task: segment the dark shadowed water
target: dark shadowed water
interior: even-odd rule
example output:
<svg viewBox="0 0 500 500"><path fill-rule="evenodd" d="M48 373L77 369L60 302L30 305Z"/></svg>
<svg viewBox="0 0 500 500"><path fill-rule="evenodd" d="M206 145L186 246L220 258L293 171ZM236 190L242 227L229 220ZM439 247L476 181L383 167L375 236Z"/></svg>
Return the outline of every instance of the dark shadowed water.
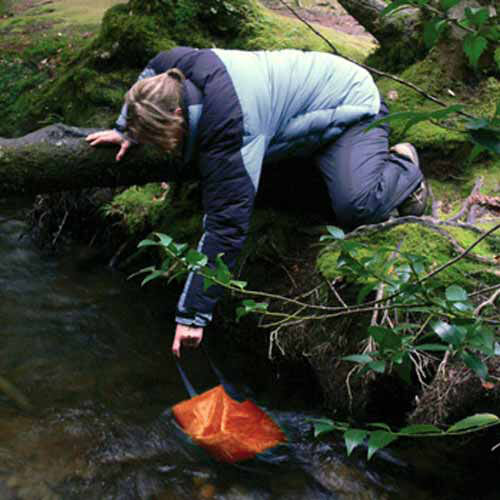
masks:
<svg viewBox="0 0 500 500"><path fill-rule="evenodd" d="M342 444L334 439L314 440L308 416L298 408L288 411L272 411L274 416L287 430L291 439L290 445L273 453L271 461L258 460L240 467L215 463L187 441L170 416L168 408L187 397L168 349L173 330L172 318L176 297L144 290L121 274L101 265L83 265L79 249L66 258L45 257L31 242L22 219L22 202L0 200L0 375L5 383L0 393L0 499L235 499L348 499L439 498L426 492L414 475L413 468L388 453L382 453L368 466L362 452L347 460ZM185 368L198 382L211 380L208 367L185 358Z"/></svg>

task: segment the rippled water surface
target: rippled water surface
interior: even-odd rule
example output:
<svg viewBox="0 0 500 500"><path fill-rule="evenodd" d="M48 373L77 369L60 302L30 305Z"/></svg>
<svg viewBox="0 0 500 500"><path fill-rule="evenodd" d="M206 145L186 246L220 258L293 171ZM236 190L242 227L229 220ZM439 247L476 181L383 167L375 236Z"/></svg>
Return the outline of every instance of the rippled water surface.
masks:
<svg viewBox="0 0 500 500"><path fill-rule="evenodd" d="M23 233L27 230L17 202L3 200L0 204L0 376L4 382L0 394L0 499L194 499L344 499L435 498L424 492L412 477L409 467L385 452L368 467L361 452L354 459L347 459L341 445L333 440L314 440L305 414L298 408L293 411L270 411L289 433L291 444L272 456L272 462L260 460L240 466L217 464L188 442L173 421L167 409L187 396L168 351L173 328L171 320L176 297L140 289L121 274L101 265L82 265L80 248L72 255L59 259L44 256ZM199 382L210 380L209 368L186 360L185 367Z"/></svg>

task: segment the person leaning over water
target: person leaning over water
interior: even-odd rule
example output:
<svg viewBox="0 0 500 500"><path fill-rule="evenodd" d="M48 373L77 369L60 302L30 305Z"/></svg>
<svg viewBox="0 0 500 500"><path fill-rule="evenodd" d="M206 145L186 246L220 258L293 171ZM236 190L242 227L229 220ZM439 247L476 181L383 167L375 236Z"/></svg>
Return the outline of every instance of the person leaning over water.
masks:
<svg viewBox="0 0 500 500"><path fill-rule="evenodd" d="M90 145L112 143L120 146L116 159L120 160L133 142L155 144L167 152L182 158L184 168L193 161L197 164L201 180L204 215L202 236L197 249L208 256L211 263L220 252L229 267L233 266L246 238L263 162L271 162L297 156L312 158L324 177L338 223L349 230L362 224L384 221L391 215L421 215L425 208L427 190L415 148L406 142L389 149L387 124L365 131L367 124L389 113L370 74L362 68L337 56L323 53L292 50L254 52L178 47L154 57L128 92L115 129L91 134L86 138ZM176 329L171 351L178 357L182 346L198 346L203 339L203 328L211 321L213 308L222 290L215 285L204 291L203 277L190 273L177 306ZM311 166L304 163L304 176Z"/></svg>

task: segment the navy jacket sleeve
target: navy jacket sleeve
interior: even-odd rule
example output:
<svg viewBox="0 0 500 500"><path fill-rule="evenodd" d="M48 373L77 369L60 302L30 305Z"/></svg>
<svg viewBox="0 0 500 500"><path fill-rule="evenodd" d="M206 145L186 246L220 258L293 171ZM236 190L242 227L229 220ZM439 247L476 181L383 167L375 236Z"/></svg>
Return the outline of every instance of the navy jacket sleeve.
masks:
<svg viewBox="0 0 500 500"><path fill-rule="evenodd" d="M204 232L197 249L209 257L209 265L213 266L216 256L221 253L226 264L232 269L247 237L257 187L248 173L260 169L264 155L266 142L260 138L254 138L245 133L243 112L231 78L221 61L212 50L201 50L186 55L178 66L203 92L203 111L199 125L199 146L198 163L201 180L202 198L205 215L203 226ZM211 320L213 307L223 291L220 287L212 286L205 291L202 277L192 273L188 277L178 304L176 322L187 325L204 326Z"/></svg>
<svg viewBox="0 0 500 500"><path fill-rule="evenodd" d="M222 253L224 262L232 269L247 237L254 202L255 190L243 162L242 148L235 148L230 151L226 150L220 152L215 149L202 153L199 160L202 177L203 202L205 213L203 235L198 246L198 250L209 257L209 265L213 266L216 256ZM214 285L205 290L202 276L190 273L178 304L176 321L182 324L198 326L204 326L211 321L213 307L224 290L220 287ZM260 163L263 155L263 149L261 155L257 152L256 157L261 156Z"/></svg>

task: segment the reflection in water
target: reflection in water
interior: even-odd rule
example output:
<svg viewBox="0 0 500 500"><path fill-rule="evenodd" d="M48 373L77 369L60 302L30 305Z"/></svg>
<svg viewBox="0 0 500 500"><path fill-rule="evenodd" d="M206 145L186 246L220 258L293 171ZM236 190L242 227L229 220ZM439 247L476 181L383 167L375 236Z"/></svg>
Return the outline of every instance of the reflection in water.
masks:
<svg viewBox="0 0 500 500"><path fill-rule="evenodd" d="M274 416L292 437L290 445L274 454L271 461L257 460L239 467L215 463L187 441L166 409L187 396L168 352L175 297L157 297L126 281L124 276L104 267L82 272L72 259L45 258L22 233L25 229L19 208L10 208L0 203L0 373L27 396L34 408L32 412L22 412L0 391L0 499L116 499L332 499L431 498L405 482L406 466L383 454L370 469L361 458L347 459L340 444L330 441L313 441L307 416L297 412L275 412ZM185 361L187 369L201 380L209 380L209 370Z"/></svg>

